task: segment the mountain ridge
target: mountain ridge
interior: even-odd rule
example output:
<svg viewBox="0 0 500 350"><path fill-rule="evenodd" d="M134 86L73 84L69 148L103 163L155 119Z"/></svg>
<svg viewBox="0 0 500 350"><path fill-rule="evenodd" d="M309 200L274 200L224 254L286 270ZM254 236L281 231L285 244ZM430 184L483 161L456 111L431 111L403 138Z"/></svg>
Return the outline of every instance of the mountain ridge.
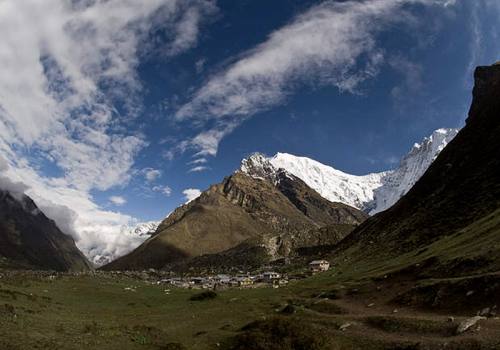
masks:
<svg viewBox="0 0 500 350"><path fill-rule="evenodd" d="M327 231L315 236L318 242L310 242L309 232L326 226L340 224L354 226L365 220L367 214L341 203L333 203L325 199L309 187L301 180L285 172L277 172L272 180L252 177L238 170L218 184L212 186L197 198L175 210L159 225L155 234L135 250L103 267L107 270L118 269L139 269L147 267L161 268L168 264L205 255L222 253L245 243L250 247L264 247L269 259L285 257L304 244L319 244L325 241L332 243L339 241L338 232ZM329 234L333 240L328 240Z"/></svg>

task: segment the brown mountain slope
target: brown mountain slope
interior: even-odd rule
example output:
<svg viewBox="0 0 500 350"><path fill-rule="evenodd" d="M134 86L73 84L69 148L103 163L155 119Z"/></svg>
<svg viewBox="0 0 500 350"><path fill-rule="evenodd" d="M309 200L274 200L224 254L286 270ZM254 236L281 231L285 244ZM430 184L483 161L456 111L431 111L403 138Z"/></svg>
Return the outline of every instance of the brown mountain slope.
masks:
<svg viewBox="0 0 500 350"><path fill-rule="evenodd" d="M344 224L356 225L366 218L365 214L354 208L329 202L321 197L298 179L289 178L296 184L287 183L287 197L278 186L267 180L254 178L238 171L220 184L212 186L198 198L174 211L159 227L155 235L131 253L112 262L103 268L109 270L140 269L149 267L160 268L170 263L199 256L224 252L245 242L245 247L264 247L265 252L272 258L284 256L311 240L308 233L327 225ZM316 240L328 241L326 232ZM335 242L339 239L335 235Z"/></svg>
<svg viewBox="0 0 500 350"><path fill-rule="evenodd" d="M476 68L473 99L466 125L443 151L413 188L391 208L367 220L342 241L334 253L339 263L346 260L360 271L373 271L400 268L420 263L420 273L429 273L439 276L459 275L500 270L500 79L500 65Z"/></svg>
<svg viewBox="0 0 500 350"><path fill-rule="evenodd" d="M91 268L90 264L76 246L72 238L59 230L55 223L44 215L30 198L24 195L19 199L7 192L0 190L0 255L8 260L4 265L11 267L27 268L64 271L76 271L87 270Z"/></svg>

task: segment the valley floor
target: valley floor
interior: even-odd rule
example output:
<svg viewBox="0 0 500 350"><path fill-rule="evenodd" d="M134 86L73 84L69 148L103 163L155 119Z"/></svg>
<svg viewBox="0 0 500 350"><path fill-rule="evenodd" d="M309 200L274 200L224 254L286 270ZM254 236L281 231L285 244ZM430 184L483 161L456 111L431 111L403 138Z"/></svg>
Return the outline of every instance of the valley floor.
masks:
<svg viewBox="0 0 500 350"><path fill-rule="evenodd" d="M20 272L2 275L0 279L0 349L243 349L500 349L500 321L496 316L496 297L488 298L487 290L495 292L500 284L500 275L475 276L474 284L468 284L469 278L442 280L423 280L416 282L400 276L347 282L332 270L281 288L231 289L217 292L217 296L191 300L191 296L201 294L200 290L178 289L109 274L73 276L65 275L54 278L47 275ZM481 311L488 317L463 334L456 335L457 324ZM441 286L455 285L462 295L456 298ZM471 303L463 304L463 298L470 298Z"/></svg>

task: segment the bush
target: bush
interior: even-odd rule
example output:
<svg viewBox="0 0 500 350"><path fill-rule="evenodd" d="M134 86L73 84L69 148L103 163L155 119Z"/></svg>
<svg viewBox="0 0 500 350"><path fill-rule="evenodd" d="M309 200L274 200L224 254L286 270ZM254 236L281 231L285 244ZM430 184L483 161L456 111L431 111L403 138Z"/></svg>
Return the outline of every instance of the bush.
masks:
<svg viewBox="0 0 500 350"><path fill-rule="evenodd" d="M191 296L189 300L194 301L200 301L213 299L217 297L217 293L216 293L213 291L205 291Z"/></svg>
<svg viewBox="0 0 500 350"><path fill-rule="evenodd" d="M307 324L301 322L295 319L274 318L268 321L256 321L249 324L241 329L245 332L236 337L230 349L237 350L307 350L320 350L327 349L327 342L324 333Z"/></svg>

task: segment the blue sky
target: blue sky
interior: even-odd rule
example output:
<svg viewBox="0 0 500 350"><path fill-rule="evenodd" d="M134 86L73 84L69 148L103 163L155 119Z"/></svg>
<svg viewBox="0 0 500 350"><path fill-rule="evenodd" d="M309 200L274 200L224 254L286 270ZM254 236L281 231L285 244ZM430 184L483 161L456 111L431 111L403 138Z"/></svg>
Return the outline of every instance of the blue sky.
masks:
<svg viewBox="0 0 500 350"><path fill-rule="evenodd" d="M285 25L317 2L284 0L271 2L251 1L224 1L218 3L220 13L217 19L205 28L199 46L167 62L160 58L145 62L140 68L140 75L152 90L145 97L150 115L145 130L148 140L157 140L139 156L138 164L161 169L165 177L158 180L172 188L172 195L168 198L157 197L148 199L155 204L145 207L141 191L129 195L130 201L123 208L133 214L141 213L144 218L156 219L183 201L182 190L188 187L203 189L220 180L235 169L242 158L256 150L271 155L279 151L308 156L347 172L361 174L385 170L395 165L394 161L406 153L413 144L440 127L459 127L463 125L470 98L469 64L473 58L470 49L475 39L468 10L459 10L452 14L436 9L414 9L429 17L418 24L419 34L398 25L380 34L378 39L389 61L374 78L363 82L355 93L341 92L334 86L322 86L314 82L299 85L284 102L256 114L221 141L216 157L207 157L206 171L190 172L193 152L186 152L171 160L158 156L178 140L179 132L188 138L194 130L171 124L171 119L176 110L175 105L189 100L191 91L201 86L210 76L224 69L242 53L265 41L269 33ZM495 48L491 47L491 53L485 52L482 63L486 64L494 60ZM158 112L158 106L163 104L174 106ZM110 192L122 196L121 188ZM203 62L203 70L197 69L197 62ZM170 138L172 143L157 144ZM393 89L400 89L397 96Z"/></svg>
<svg viewBox="0 0 500 350"><path fill-rule="evenodd" d="M0 4L0 33L4 41L0 46L0 149L6 167L2 172L13 181L25 184L27 191L60 225L67 228L88 256L108 250L120 254L138 242L121 238L116 228L134 221L159 220L186 200L185 189L204 189L236 170L242 158L256 151L271 155L281 151L309 157L348 173L359 174L382 171L397 165L397 160L416 143L439 127L463 127L470 101L473 67L500 60L500 3L495 0L376 0L372 1L254 0L155 0L145 3L133 0L84 2L59 0L11 2Z"/></svg>

